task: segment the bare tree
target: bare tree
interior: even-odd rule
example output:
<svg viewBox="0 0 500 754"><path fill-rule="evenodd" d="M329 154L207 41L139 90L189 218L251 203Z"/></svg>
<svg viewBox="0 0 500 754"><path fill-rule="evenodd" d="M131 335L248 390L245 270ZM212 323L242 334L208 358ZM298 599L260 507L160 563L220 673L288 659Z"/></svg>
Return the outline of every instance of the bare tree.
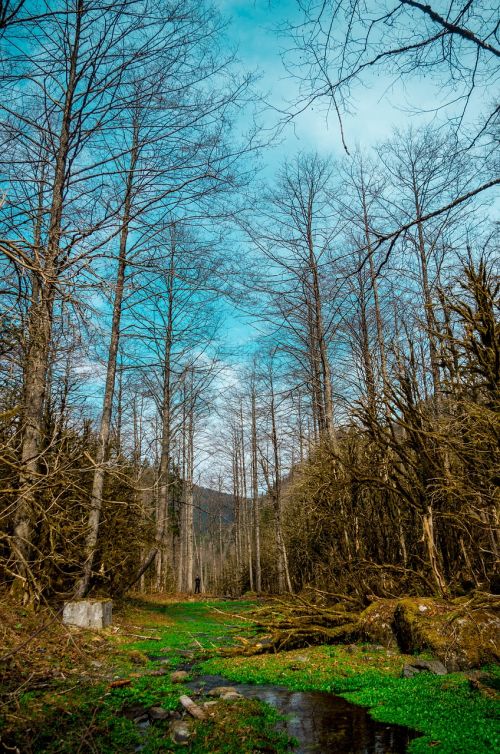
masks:
<svg viewBox="0 0 500 754"><path fill-rule="evenodd" d="M301 155L295 161L285 164L279 175L276 187L266 193L264 201L253 209L259 219L245 226L260 256L267 260L260 279L253 282L266 302L265 315L280 330L280 349L288 352L290 359L295 365L299 378L308 385L314 427L318 436L334 437L334 412L330 346L334 321L332 316L333 292L336 282L330 274L334 239L339 230L337 220L332 214L330 195L334 165L316 155Z"/></svg>
<svg viewBox="0 0 500 754"><path fill-rule="evenodd" d="M294 43L287 62L290 69L302 82L302 97L296 110L301 111L319 100L326 100L336 112L346 148L346 142L342 127L342 116L352 103L352 91L354 86L365 81L372 69L412 82L416 72L423 70L441 87L440 92L450 92L446 104L454 108L457 128L461 128L468 108L472 109L478 89L482 95L497 75L500 50L493 40L497 40L497 18L494 8L484 0L462 4L454 0L443 13L430 5L413 0L397 0L391 3L375 1L361 3L356 0L326 0L322 2L299 2L302 21L289 31ZM495 102L483 115L479 131L474 138L492 128L499 111ZM458 102L462 110L455 110Z"/></svg>
<svg viewBox="0 0 500 754"><path fill-rule="evenodd" d="M109 161L100 157L88 162L88 157L115 115L121 103L120 83L127 70L136 63L138 52L137 45L132 42L127 60L121 54L122 42L128 36L131 41L140 23L131 15L126 24L118 20L127 2L111 7L103 2L91 6L84 0L69 1L62 6L60 19L49 14L20 29L17 49L12 68L21 95L2 105L2 133L17 174L12 176L13 192L4 208L5 250L20 249L11 259L31 273L31 294L24 385L24 426L21 455L20 485L13 545L18 566L18 585L23 587L25 601L36 597L36 588L30 575L32 528L42 448L42 421L55 310L70 271L73 276L90 251L82 242L104 226L110 215L98 205ZM112 14L115 23L106 23L107 14ZM25 168L19 173L18 164ZM83 207L84 194L87 207Z"/></svg>

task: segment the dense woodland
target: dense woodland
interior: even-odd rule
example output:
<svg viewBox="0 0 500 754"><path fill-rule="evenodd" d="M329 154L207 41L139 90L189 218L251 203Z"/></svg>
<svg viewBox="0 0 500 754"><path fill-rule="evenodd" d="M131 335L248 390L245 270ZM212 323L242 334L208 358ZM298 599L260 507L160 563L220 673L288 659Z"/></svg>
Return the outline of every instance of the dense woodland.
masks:
<svg viewBox="0 0 500 754"><path fill-rule="evenodd" d="M300 95L285 118L321 102L335 114L345 153L296 152L271 171L274 132L261 126L268 114L254 74L243 70L230 46L225 19L207 3L190 0L62 0L0 3L0 126L2 186L0 217L0 568L2 583L26 605L89 594L121 594L126 590L190 592L199 573L204 591L221 594L300 592L307 588L364 598L409 594L448 595L499 588L500 352L498 242L493 221L498 177L498 118L493 89L499 56L495 7L484 0L433 8L413 1L373 2L300 3L304 23L288 29L287 71L300 79ZM404 80L419 71L443 86L443 100L455 102L454 115L406 126L371 150L355 149L344 126L352 89L373 66ZM236 308L257 334L239 350L226 341L225 320Z"/></svg>

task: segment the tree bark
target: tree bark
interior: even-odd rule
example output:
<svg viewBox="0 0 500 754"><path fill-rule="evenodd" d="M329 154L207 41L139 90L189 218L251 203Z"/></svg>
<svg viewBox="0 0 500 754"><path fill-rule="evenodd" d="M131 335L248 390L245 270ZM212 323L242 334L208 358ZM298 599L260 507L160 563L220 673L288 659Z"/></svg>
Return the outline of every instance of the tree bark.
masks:
<svg viewBox="0 0 500 754"><path fill-rule="evenodd" d="M109 444L115 383L120 335L120 327L127 261L127 246L132 207L134 178L139 154L138 139L139 134L137 121L134 125L129 169L126 181L124 207L120 240L117 275L116 279L110 342L108 356L106 380L96 459L96 464L91 495L91 505L87 523L88 531L85 546L85 558L82 575L77 585L76 594L79 598L85 596L89 590L93 564L97 545L100 520L103 501L103 491L105 475L105 465Z"/></svg>
<svg viewBox="0 0 500 754"><path fill-rule="evenodd" d="M42 427L51 341L61 235L61 227L69 150L74 97L77 83L77 69L81 36L81 24L83 12L83 0L78 0L75 17L75 29L70 54L68 75L55 165L46 252L44 263L33 292L33 299L30 310L28 331L29 335L28 349L24 367L24 425L21 446L21 469L14 521L13 554L16 565L16 579L13 586L13 592L22 591L22 601L26 604L34 599L38 590L30 569L33 517L36 501L36 488L40 478L39 463L42 441Z"/></svg>
<svg viewBox="0 0 500 754"><path fill-rule="evenodd" d="M275 402L275 398L272 374L270 376L271 400L270 408L271 428L271 437L273 449L274 469L274 482L273 497L275 517L276 537L276 541L278 552L278 578L280 591L284 591L293 592L289 571L286 545L283 534L282 517L281 484L281 469L279 447L276 422Z"/></svg>
<svg viewBox="0 0 500 754"><path fill-rule="evenodd" d="M253 516L255 547L255 587L257 592L260 593L262 589L261 561L260 544L260 519L259 502L258 479L258 470L257 466L258 462L257 439L256 412L256 402L255 387L252 385L251 404L252 446L252 494Z"/></svg>

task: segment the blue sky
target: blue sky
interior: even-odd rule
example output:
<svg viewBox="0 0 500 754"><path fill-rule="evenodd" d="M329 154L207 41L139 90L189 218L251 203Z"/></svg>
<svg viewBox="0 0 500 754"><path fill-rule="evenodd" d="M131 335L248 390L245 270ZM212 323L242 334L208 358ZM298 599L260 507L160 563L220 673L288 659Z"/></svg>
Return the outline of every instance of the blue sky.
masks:
<svg viewBox="0 0 500 754"><path fill-rule="evenodd" d="M348 147L352 152L357 147L366 152L390 136L394 128L405 129L410 123L415 127L433 122L443 123L446 117L458 113L458 106L435 112L435 108L453 95L448 88L444 89L434 70L428 78L422 76L406 78L404 83L387 74L373 70L364 77L364 84L353 87L349 113L343 115L343 124ZM290 43L286 36L277 34L276 30L287 21L296 22L300 19L296 0L215 0L215 4L223 15L230 20L229 37L237 47L241 70L257 70L261 73L260 88L271 105L283 110L297 97L298 83L286 72L280 55ZM314 108L309 108L285 128L281 135L280 143L266 150L263 158L264 168L260 177L271 182L278 166L287 157L291 157L299 151L317 150L321 154L341 158L345 156L336 119L327 120L325 113L326 103L319 103ZM228 306L225 337L229 346L249 346L256 334L248 318L240 316L232 306ZM484 92L477 91L468 113L471 123L484 101ZM271 108L265 116L270 128L277 123L279 116Z"/></svg>
<svg viewBox="0 0 500 754"><path fill-rule="evenodd" d="M230 37L237 46L242 69L247 70L258 69L262 75L260 87L264 93L269 93L269 102L277 108L285 108L297 95L297 82L286 72L280 56L290 44L285 35L277 35L277 29L287 21L296 22L300 19L296 0L216 0L215 4L224 16L230 20ZM405 86L391 76L374 73L365 77L365 86L356 87L352 93L352 112L344 116L344 125L349 148L359 147L368 148L388 137L394 127L404 127L411 117L413 122L429 122L435 116L432 112L417 115L408 111L415 108L431 110L436 104L440 86L424 79L414 78ZM284 133L282 146L275 148L271 163L277 161L285 154L299 150L316 149L321 152L343 155L343 151L337 121L332 118L330 124L325 117L325 102L310 108L291 123ZM279 116L268 113L269 125Z"/></svg>

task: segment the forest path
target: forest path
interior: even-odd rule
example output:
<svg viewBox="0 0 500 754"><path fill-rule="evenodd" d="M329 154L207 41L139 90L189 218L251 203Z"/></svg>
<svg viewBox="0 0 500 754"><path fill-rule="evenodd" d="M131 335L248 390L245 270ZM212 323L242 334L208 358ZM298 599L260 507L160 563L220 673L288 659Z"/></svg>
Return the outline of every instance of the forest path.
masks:
<svg viewBox="0 0 500 754"><path fill-rule="evenodd" d="M135 611L137 624L145 634L151 628L156 634L153 640L141 639L128 646L129 652L145 654L149 661L169 670L170 678L180 682L179 691L185 691L202 709L206 703L211 722L204 725L192 725L184 732L194 734L188 744L188 750L210 754L217 751L294 751L298 753L334 751L338 754L369 754L379 752L390 754L403 754L414 734L406 728L377 722L371 718L366 710L328 692L311 689L290 689L280 683L264 683L262 678L254 678L252 683L241 683L233 670L231 685L225 676L204 673L203 661L217 665L221 661L218 649L224 649L223 655L235 645L246 646L256 640L253 624L245 614L256 604L243 601L215 602L201 600L152 606L136 599L127 609ZM310 672L307 650L301 656L293 652L295 676L304 682ZM139 725L146 722L147 706L126 706L122 707L129 716L134 715ZM275 723L263 737L262 714L271 716L268 723ZM132 688L116 690L127 699L132 699ZM148 618L142 612L144 607L151 610ZM279 722L273 710L283 717ZM248 704L254 705L249 716ZM329 663L324 662L324 668L327 672ZM168 622L160 626L158 619ZM245 658L250 665L253 658ZM174 704L179 695L174 693ZM290 653L282 653L287 659ZM207 654L213 659L206 661Z"/></svg>
<svg viewBox="0 0 500 754"><path fill-rule="evenodd" d="M154 753L184 751L199 754L290 751L290 735L299 740L298 752L374 752L388 754L405 751L411 735L393 725L408 726L424 734L410 742L410 752L428 752L430 746L442 754L482 754L500 750L495 714L498 710L498 694L491 688L472 691L470 678L462 672L441 677L423 673L411 679L401 679L402 664L413 659L379 645L317 646L292 651L246 657L227 653L228 648L254 641L255 630L247 617L255 602L194 599L180 601L165 595L132 598L116 605L113 626L100 633L70 630L59 625L52 636L42 634L30 645L32 662L23 684L10 693L10 705L4 719L4 746L24 754L64 754L128 752ZM189 719L179 702L181 695L189 695L201 708L209 698L212 703L205 708L208 718L204 723ZM230 684L244 697L216 699L208 695L212 687ZM46 667L37 684L29 681L41 657ZM489 678L499 683L500 671L491 670ZM287 715L287 724L280 722L279 711ZM370 716L356 704L371 708Z"/></svg>

